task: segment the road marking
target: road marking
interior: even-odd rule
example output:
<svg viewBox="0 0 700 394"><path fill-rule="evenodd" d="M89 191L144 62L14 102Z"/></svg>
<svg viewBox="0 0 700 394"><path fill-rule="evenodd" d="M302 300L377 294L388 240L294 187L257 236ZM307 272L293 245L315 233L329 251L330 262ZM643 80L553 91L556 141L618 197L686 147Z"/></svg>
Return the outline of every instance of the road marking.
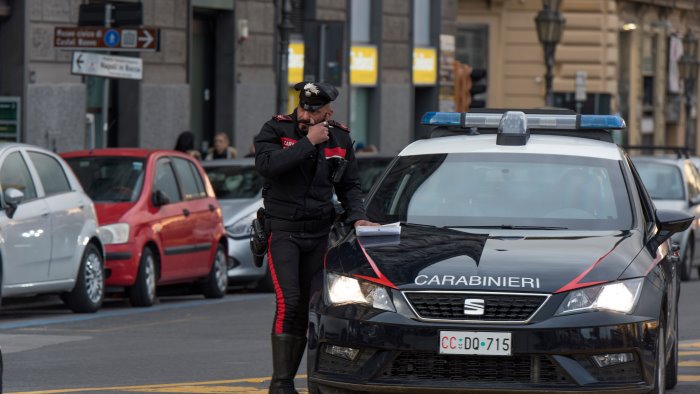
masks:
<svg viewBox="0 0 700 394"><path fill-rule="evenodd" d="M132 392L167 393L190 393L194 394L225 393L266 393L271 377L263 377L261 378L245 378L241 379L198 382L163 384L159 384L136 386L124 386L93 388L75 388L20 392L10 392L6 394L59 394L64 393L97 392L113 391ZM306 380L307 375L296 375L298 385ZM260 387L252 386L240 386L241 383L255 384ZM309 390L303 389L297 389L301 393L305 393ZM236 385L234 386L222 386L227 384Z"/></svg>
<svg viewBox="0 0 700 394"><path fill-rule="evenodd" d="M679 366L686 367L696 367L700 366L700 361L679 361Z"/></svg>
<svg viewBox="0 0 700 394"><path fill-rule="evenodd" d="M696 355L700 355L700 351L679 351L679 356Z"/></svg>
<svg viewBox="0 0 700 394"><path fill-rule="evenodd" d="M678 380L682 382L700 382L700 375L678 375Z"/></svg>

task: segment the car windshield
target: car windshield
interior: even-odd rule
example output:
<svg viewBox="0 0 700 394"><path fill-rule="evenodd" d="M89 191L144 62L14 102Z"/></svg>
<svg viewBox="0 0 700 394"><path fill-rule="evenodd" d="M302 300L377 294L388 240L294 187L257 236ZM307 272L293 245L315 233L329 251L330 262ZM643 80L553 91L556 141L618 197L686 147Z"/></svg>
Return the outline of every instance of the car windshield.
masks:
<svg viewBox="0 0 700 394"><path fill-rule="evenodd" d="M70 158L66 160L74 171L86 192L94 202L133 202L137 200L141 192L143 181L145 165L144 160L130 157L82 157L80 158Z"/></svg>
<svg viewBox="0 0 700 394"><path fill-rule="evenodd" d="M665 200L685 200L685 195L681 171L677 166L670 164L641 161L634 161L635 166L640 176L645 187L649 193L652 199Z"/></svg>
<svg viewBox="0 0 700 394"><path fill-rule="evenodd" d="M362 191L362 193L366 195L391 161L391 158L357 158L356 160L358 167L358 173Z"/></svg>
<svg viewBox="0 0 700 394"><path fill-rule="evenodd" d="M260 193L264 183L263 177L259 175L254 166L236 165L231 165L227 166L204 167L209 178L217 198L222 199L242 199L258 197Z"/></svg>
<svg viewBox="0 0 700 394"><path fill-rule="evenodd" d="M399 221L447 227L491 227L502 228L535 227L580 230L615 230L630 229L633 225L630 201L619 161L557 155L531 154L455 154L403 156L397 161L368 204L367 213L371 220L384 223Z"/></svg>

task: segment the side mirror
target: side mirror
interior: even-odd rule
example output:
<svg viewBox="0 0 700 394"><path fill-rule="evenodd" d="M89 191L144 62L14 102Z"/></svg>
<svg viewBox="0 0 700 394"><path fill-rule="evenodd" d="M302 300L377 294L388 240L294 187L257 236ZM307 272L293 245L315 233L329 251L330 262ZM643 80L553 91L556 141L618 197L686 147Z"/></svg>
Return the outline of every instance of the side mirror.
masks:
<svg viewBox="0 0 700 394"><path fill-rule="evenodd" d="M680 211L668 210L657 210L656 215L658 228L658 232L654 237L654 241L659 245L660 245L671 237L675 233L681 232L689 228L695 218Z"/></svg>
<svg viewBox="0 0 700 394"><path fill-rule="evenodd" d="M6 207L6 213L8 217L12 218L18 206L24 198L24 194L19 190L15 188L7 188L3 194Z"/></svg>
<svg viewBox="0 0 700 394"><path fill-rule="evenodd" d="M168 197L164 192L160 190L155 190L157 191L153 192L152 198L152 202L155 207L159 207L170 203L170 201Z"/></svg>

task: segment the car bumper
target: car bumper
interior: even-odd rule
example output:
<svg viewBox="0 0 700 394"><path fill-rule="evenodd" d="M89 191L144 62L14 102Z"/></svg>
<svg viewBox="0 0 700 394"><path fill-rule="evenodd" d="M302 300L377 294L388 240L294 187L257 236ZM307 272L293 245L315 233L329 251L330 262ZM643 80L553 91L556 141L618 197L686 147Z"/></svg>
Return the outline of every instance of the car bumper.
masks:
<svg viewBox="0 0 700 394"><path fill-rule="evenodd" d="M135 283L141 256L141 252L131 244L111 244L105 246L106 256L105 268L106 270L106 275L105 286L131 286Z"/></svg>
<svg viewBox="0 0 700 394"><path fill-rule="evenodd" d="M248 238L240 239L234 239L228 236L228 276L230 284L239 283L243 283L262 279L266 273L266 267L264 263L260 268L255 265L250 247Z"/></svg>
<svg viewBox="0 0 700 394"><path fill-rule="evenodd" d="M321 313L312 310L309 329L309 381L321 385L361 391L384 392L594 392L646 392L652 388L658 321L640 318L636 322L627 315L625 323L571 327L573 316L551 319L540 323L524 325L463 325L452 323L428 323L404 317L396 313L383 313L364 319L350 317L347 307L335 307L331 313ZM513 354L509 356L479 356L438 354L440 331L506 331L512 333ZM591 356L608 353L633 353L634 361L608 367L597 367ZM329 354L326 349L331 345L360 349L353 361ZM562 320L562 326L558 327L549 320ZM355 316L361 315L355 306Z"/></svg>

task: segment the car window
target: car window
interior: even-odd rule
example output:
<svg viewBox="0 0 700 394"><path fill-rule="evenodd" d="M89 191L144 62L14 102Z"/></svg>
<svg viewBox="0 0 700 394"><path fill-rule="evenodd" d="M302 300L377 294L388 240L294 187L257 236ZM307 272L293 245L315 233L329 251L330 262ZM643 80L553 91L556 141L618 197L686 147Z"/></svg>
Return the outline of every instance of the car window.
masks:
<svg viewBox="0 0 700 394"><path fill-rule="evenodd" d="M650 234L655 224L655 214L654 212L655 208L652 200L636 168L629 156L625 155L626 161L632 176L633 186L639 198L644 218L644 227L648 234Z"/></svg>
<svg viewBox="0 0 700 394"><path fill-rule="evenodd" d="M656 162L637 161L633 160L636 168L644 184L652 199L667 200L685 200L685 195L684 186L681 171L676 165Z"/></svg>
<svg viewBox="0 0 700 394"><path fill-rule="evenodd" d="M35 187L31 176L27 166L24 160L19 152L11 152L3 162L0 168L0 182L3 192L9 188L14 188L20 190L24 195L25 200L33 199L37 197Z"/></svg>
<svg viewBox="0 0 700 394"><path fill-rule="evenodd" d="M184 200L190 200L207 196L199 185L201 184L201 180L198 181L199 175L194 173L188 161L180 158L172 158L172 162L179 178L181 182L184 194Z"/></svg>
<svg viewBox="0 0 700 394"><path fill-rule="evenodd" d="M687 189L689 194L690 199L696 198L700 192L700 181L696 167L690 162L685 162L684 167L686 178Z"/></svg>
<svg viewBox="0 0 700 394"><path fill-rule="evenodd" d="M128 157L109 157L93 156L87 157L70 158L66 160L78 178L87 194L96 202L133 202L137 200L141 192L145 170L144 160Z"/></svg>
<svg viewBox="0 0 700 394"><path fill-rule="evenodd" d="M37 171L46 196L67 192L71 190L69 182L61 164L54 158L48 155L36 152L28 152L29 156Z"/></svg>
<svg viewBox="0 0 700 394"><path fill-rule="evenodd" d="M159 190L164 193L171 203L174 202L178 202L182 200L175 175L168 159L160 159L157 163L154 184L154 191Z"/></svg>
<svg viewBox="0 0 700 394"><path fill-rule="evenodd" d="M200 172L197 168L193 162L188 162L190 169L194 175L195 181L197 188L198 192L199 192L203 195L201 196L206 196L207 194L203 179Z"/></svg>
<svg viewBox="0 0 700 394"><path fill-rule="evenodd" d="M629 229L632 225L632 212L619 161L554 155L435 154L401 157L391 170L368 205L367 213L372 220L380 222L403 221L440 226L549 226L583 230L602 230Z"/></svg>
<svg viewBox="0 0 700 394"><path fill-rule="evenodd" d="M370 159L369 158L365 159L355 158L358 166L358 172L361 188L363 194L368 194L374 184L387 166L392 161L389 158L385 159L374 158Z"/></svg>
<svg viewBox="0 0 700 394"><path fill-rule="evenodd" d="M222 199L254 198L258 196L264 183L264 179L260 176L253 165L231 165L227 166L206 167L205 170L214 190L216 197Z"/></svg>

